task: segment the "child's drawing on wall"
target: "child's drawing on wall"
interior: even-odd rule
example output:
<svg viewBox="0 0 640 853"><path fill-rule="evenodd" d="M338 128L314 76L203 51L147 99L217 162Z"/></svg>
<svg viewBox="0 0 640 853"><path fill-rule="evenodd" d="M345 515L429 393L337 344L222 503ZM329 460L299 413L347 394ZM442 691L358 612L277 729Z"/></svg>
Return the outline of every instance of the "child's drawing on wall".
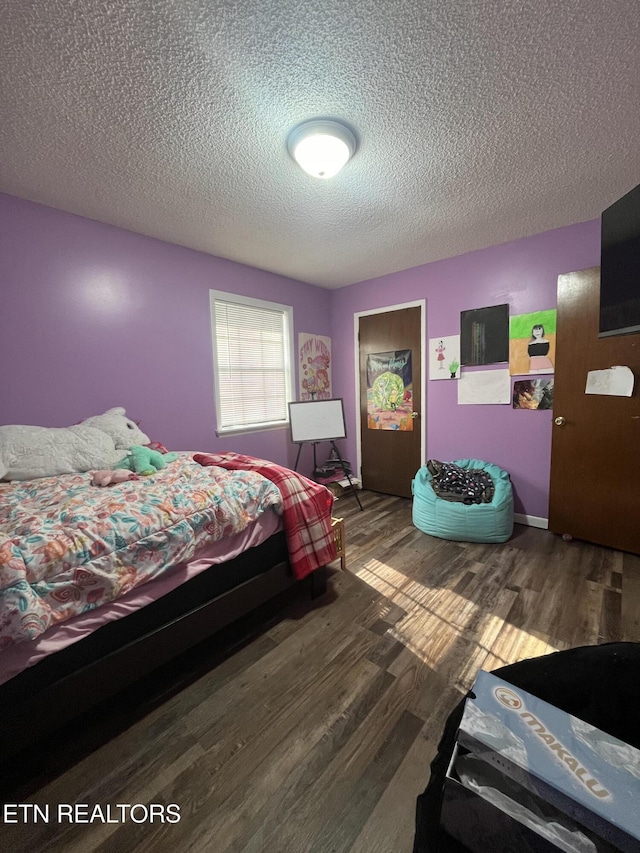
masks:
<svg viewBox="0 0 640 853"><path fill-rule="evenodd" d="M553 364L548 356L550 349L550 341L545 336L544 324L539 323L532 326L531 339L527 348L530 361L529 369L529 373L546 373L553 370Z"/></svg>
<svg viewBox="0 0 640 853"><path fill-rule="evenodd" d="M458 379L460 375L460 335L456 335L429 339L429 379Z"/></svg>
<svg viewBox="0 0 640 853"><path fill-rule="evenodd" d="M543 311L513 316L510 318L509 347L509 367L511 375L542 374L550 374L554 372L556 341L556 317L557 313L555 308Z"/></svg>

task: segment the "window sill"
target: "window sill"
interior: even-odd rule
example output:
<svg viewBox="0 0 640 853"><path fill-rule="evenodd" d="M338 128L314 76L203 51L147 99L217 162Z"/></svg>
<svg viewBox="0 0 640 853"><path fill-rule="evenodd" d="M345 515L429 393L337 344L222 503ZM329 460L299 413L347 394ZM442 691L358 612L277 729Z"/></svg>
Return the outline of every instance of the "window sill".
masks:
<svg viewBox="0 0 640 853"><path fill-rule="evenodd" d="M289 422L284 423L257 425L239 427L235 428L217 429L215 433L217 437L221 438L226 436L259 432L283 429L289 429Z"/></svg>

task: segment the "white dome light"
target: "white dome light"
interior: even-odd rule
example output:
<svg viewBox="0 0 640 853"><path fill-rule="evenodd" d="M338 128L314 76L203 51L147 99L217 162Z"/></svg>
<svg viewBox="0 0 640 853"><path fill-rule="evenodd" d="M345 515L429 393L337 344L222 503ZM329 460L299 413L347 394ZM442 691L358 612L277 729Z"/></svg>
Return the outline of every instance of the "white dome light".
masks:
<svg viewBox="0 0 640 853"><path fill-rule="evenodd" d="M311 120L300 125L291 132L288 141L288 149L291 155L306 172L314 177L326 179L335 176L355 153L356 147L356 139L352 131L340 122L329 120Z"/></svg>

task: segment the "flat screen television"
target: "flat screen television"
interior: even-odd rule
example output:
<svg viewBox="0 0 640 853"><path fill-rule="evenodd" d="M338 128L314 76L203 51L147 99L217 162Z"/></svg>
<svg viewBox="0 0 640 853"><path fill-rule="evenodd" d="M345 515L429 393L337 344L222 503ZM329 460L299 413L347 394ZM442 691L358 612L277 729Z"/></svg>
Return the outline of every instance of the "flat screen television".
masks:
<svg viewBox="0 0 640 853"><path fill-rule="evenodd" d="M640 332L640 184L606 209L601 216L601 272L599 337Z"/></svg>

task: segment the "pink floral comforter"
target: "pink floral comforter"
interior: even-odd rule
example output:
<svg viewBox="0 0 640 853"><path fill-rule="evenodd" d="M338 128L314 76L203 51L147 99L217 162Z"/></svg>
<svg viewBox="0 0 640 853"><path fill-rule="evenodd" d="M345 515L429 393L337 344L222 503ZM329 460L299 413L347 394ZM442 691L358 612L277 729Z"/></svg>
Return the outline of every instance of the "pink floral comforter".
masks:
<svg viewBox="0 0 640 853"><path fill-rule="evenodd" d="M0 484L0 649L39 636L51 625L101 605L150 580L174 564L190 558L199 545L239 532L271 506L281 512L282 498L275 484L253 471L229 471L199 466L190 455L181 454L177 460L152 476L104 488L90 486L91 474L73 474L22 482Z"/></svg>

